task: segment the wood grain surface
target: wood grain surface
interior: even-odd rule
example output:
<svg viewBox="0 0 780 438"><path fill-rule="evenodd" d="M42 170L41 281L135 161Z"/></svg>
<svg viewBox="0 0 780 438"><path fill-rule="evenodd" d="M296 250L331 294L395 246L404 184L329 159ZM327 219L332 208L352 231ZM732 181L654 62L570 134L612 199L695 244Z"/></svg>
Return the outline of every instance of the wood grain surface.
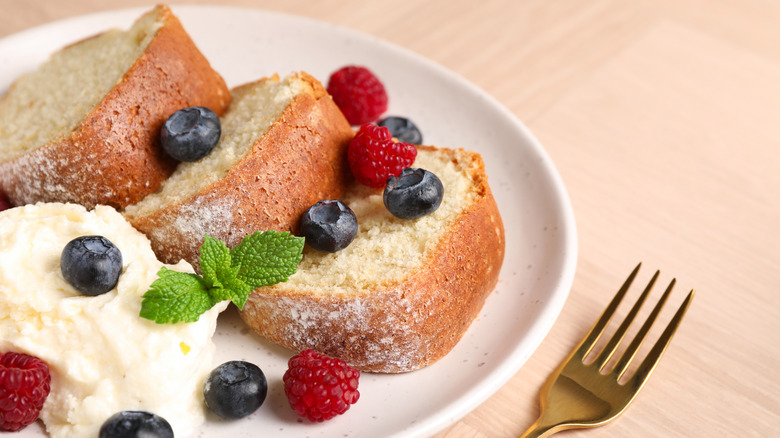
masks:
<svg viewBox="0 0 780 438"><path fill-rule="evenodd" d="M520 435L538 414L538 392L547 375L579 340L638 261L644 262L639 282L645 282L659 268L662 284L678 279L670 307L676 307L690 288L698 294L670 349L638 399L617 421L597 429L561 433L570 437L778 437L780 422L780 189L780 0L660 0L396 1L221 0L219 4L266 9L302 15L374 35L418 53L465 77L501 102L534 132L558 167L573 204L579 236L578 265L570 297L549 335L521 370L504 387L475 410L438 434L437 438L508 437ZM0 37L66 17L151 3L132 0L0 0ZM185 4L207 4L191 0Z"/></svg>

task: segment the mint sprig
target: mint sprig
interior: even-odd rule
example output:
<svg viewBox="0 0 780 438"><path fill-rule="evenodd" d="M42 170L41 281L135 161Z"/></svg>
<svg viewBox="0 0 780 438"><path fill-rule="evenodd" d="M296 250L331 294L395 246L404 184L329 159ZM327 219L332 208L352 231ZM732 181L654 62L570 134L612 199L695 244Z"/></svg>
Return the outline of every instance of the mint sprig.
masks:
<svg viewBox="0 0 780 438"><path fill-rule="evenodd" d="M141 317L160 323L193 322L218 302L229 299L241 310L250 293L257 288L286 281L295 272L302 257L304 238L294 236L289 233L270 230L249 235L231 250L222 242L206 234L199 259L202 275L173 271L163 267L158 273L159 278L152 283L149 291L144 294L140 313Z"/></svg>

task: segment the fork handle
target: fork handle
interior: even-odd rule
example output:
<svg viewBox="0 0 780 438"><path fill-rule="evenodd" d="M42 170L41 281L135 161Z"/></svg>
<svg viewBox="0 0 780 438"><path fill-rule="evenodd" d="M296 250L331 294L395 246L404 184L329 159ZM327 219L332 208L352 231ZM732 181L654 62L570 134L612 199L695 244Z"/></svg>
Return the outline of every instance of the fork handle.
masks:
<svg viewBox="0 0 780 438"><path fill-rule="evenodd" d="M529 427L519 438L543 438L548 437L559 431L558 425L543 424L543 419L541 416L536 422Z"/></svg>

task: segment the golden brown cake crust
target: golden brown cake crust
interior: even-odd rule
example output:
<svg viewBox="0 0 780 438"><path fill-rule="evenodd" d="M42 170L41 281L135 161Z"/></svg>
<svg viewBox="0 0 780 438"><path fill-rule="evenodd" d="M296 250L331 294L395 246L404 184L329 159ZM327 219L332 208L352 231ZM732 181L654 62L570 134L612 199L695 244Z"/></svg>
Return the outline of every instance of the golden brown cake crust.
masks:
<svg viewBox="0 0 780 438"><path fill-rule="evenodd" d="M239 243L243 237L256 231L272 230L281 231L295 231L300 216L310 206L320 200L338 198L351 180L346 159L346 149L353 134L353 130L318 80L305 73L298 73L299 77L309 84L309 91L298 94L268 130L252 147L251 151L237 162L224 177L205 187L184 201L167 206L147 215L128 218L133 225L148 236L159 259L176 263L183 258L197 267L200 247L206 234L221 240L231 247Z"/></svg>
<svg viewBox="0 0 780 438"><path fill-rule="evenodd" d="M230 95L224 80L213 69L167 6L161 4L158 8L164 23L144 52L113 89L68 137L60 138L20 156L0 164L0 188L14 205L38 202L74 202L90 208L97 204L123 207L138 201L158 188L174 169L175 163L165 155L158 143L159 131L162 124L176 110L190 106L206 106L220 115L230 102Z"/></svg>
<svg viewBox="0 0 780 438"><path fill-rule="evenodd" d="M259 334L278 344L297 351L309 348L341 358L351 365L365 371L395 373L411 371L429 365L447 354L462 337L482 307L487 297L496 286L505 251L504 230L497 206L487 182L481 158L474 153L471 173L476 176L474 189L480 196L456 220L444 225L446 229L435 250L431 252L415 272L411 272L404 283L390 285L378 285L372 290L364 290L357 294L323 292L315 293L295 290L283 284L259 289L252 293L241 313L242 319Z"/></svg>

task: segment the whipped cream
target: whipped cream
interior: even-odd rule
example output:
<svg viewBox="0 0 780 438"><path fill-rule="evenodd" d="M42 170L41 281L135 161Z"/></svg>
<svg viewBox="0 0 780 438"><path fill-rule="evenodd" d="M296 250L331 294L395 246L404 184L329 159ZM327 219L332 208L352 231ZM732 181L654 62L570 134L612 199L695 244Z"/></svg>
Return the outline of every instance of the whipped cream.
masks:
<svg viewBox="0 0 780 438"><path fill-rule="evenodd" d="M215 347L212 341L218 315L228 304L219 304L204 314L195 323L159 324L139 317L142 298L162 266L185 272L194 272L189 264L164 265L157 260L146 237L131 226L111 207L98 206L91 212L78 205L50 203L17 207L0 213L0 351L16 351L36 356L48 363L52 375L51 392L41 412L41 418L52 437L95 437L104 420L120 410L145 410L164 417L172 426L177 437L191 436L204 421L205 413L202 391L203 380L211 369ZM116 289L96 297L80 295L62 276L59 262L62 249L71 239L83 235L102 235L114 243L122 252L123 268Z"/></svg>

